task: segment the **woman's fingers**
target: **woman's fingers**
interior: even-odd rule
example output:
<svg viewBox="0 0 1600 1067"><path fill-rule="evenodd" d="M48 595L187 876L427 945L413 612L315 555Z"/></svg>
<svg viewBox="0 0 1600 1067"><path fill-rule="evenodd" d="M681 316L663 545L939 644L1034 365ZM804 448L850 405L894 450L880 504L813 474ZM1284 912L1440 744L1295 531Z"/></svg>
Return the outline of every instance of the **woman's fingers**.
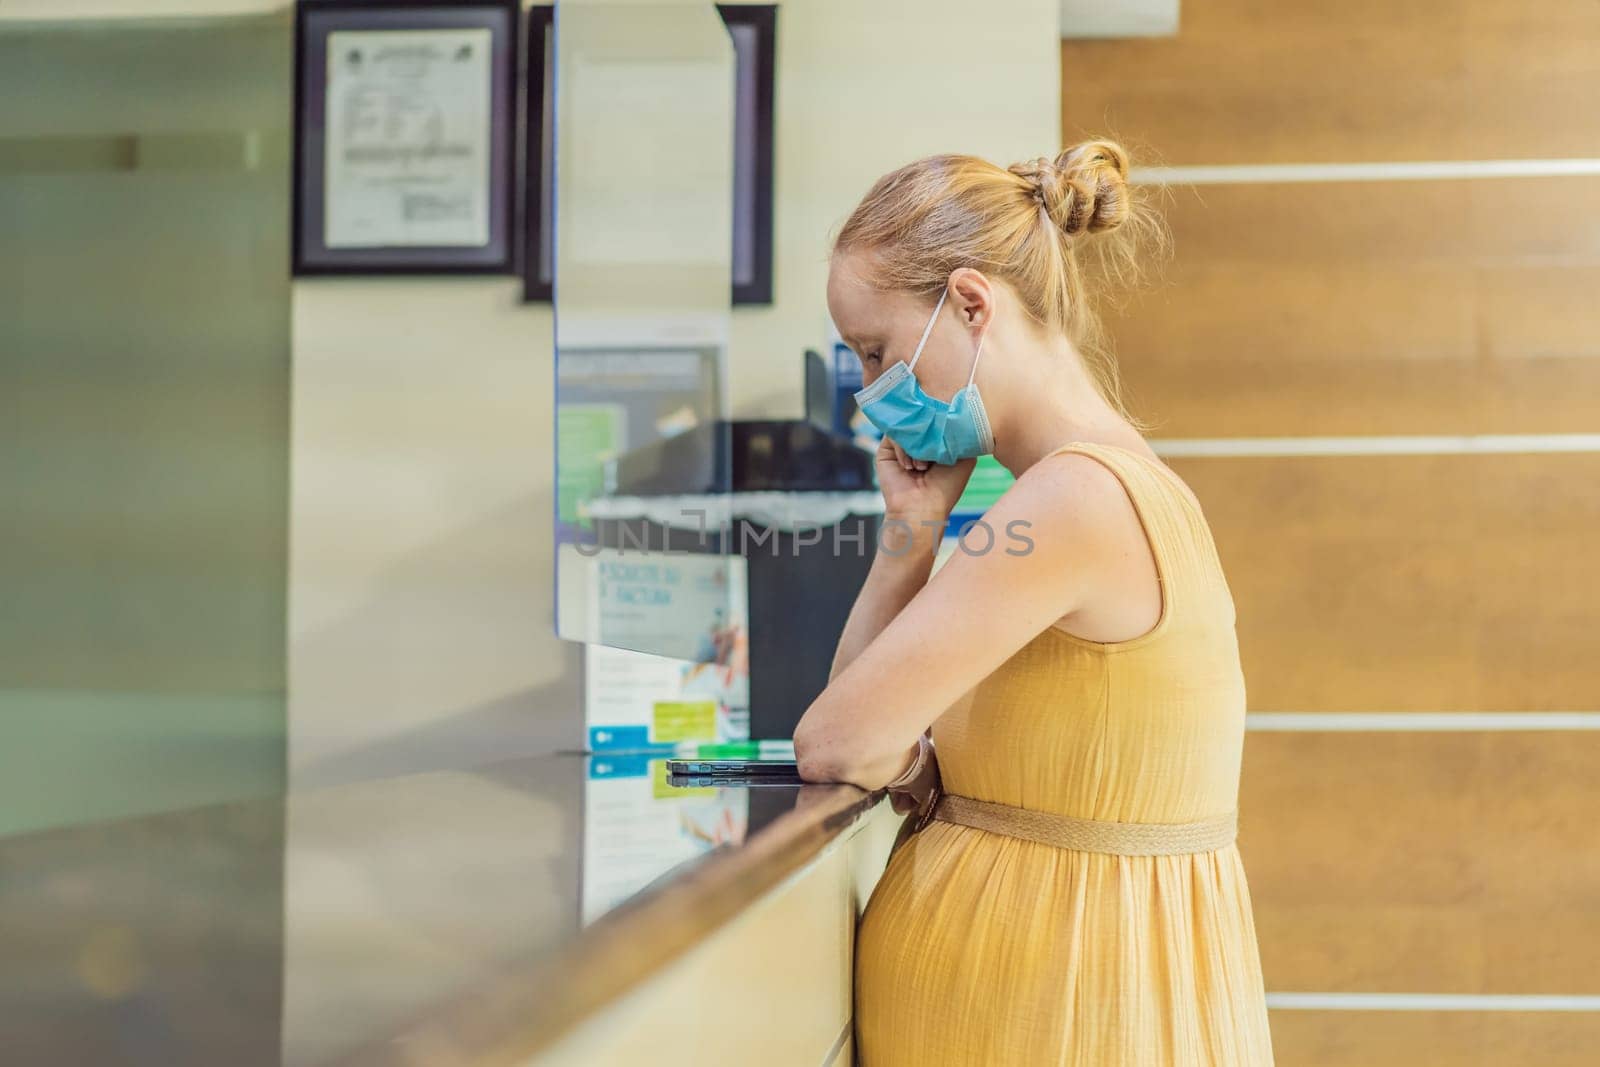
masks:
<svg viewBox="0 0 1600 1067"><path fill-rule="evenodd" d="M928 470L931 464L927 461L913 459L893 440L889 439L902 468L908 471L916 471L920 472Z"/></svg>

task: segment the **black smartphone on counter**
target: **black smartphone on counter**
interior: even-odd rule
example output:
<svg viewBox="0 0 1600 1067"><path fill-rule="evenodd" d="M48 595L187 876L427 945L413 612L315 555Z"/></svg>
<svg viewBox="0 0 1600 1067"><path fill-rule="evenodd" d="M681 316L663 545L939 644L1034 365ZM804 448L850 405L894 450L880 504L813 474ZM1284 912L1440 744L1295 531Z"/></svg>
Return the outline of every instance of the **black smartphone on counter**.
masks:
<svg viewBox="0 0 1600 1067"><path fill-rule="evenodd" d="M735 759L669 759L666 764L669 775L675 777L691 777L709 779L712 783L721 782L739 783L753 781L777 783L802 784L796 760Z"/></svg>

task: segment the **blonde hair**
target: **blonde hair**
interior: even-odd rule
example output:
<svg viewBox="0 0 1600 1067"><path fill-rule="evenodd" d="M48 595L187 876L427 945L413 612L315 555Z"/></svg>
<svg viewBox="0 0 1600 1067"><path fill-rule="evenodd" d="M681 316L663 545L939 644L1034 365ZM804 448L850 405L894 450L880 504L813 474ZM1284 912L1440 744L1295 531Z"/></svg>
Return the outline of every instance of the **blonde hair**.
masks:
<svg viewBox="0 0 1600 1067"><path fill-rule="evenodd" d="M880 178L853 211L834 241L834 254L858 250L870 255L863 274L876 287L933 296L947 285L951 272L966 266L1006 281L1017 292L1028 315L1047 329L1067 336L1083 355L1090 375L1106 401L1143 433L1149 425L1129 413L1122 400L1120 379L1091 290L1090 279L1124 285L1140 278L1145 261L1140 252L1150 238L1164 251L1168 242L1159 218L1128 183L1129 159L1123 148L1110 140L1091 140L1067 149L1052 159L1041 158L1003 168L975 156L945 154L914 161ZM1080 245L1093 245L1087 263L1080 262Z"/></svg>

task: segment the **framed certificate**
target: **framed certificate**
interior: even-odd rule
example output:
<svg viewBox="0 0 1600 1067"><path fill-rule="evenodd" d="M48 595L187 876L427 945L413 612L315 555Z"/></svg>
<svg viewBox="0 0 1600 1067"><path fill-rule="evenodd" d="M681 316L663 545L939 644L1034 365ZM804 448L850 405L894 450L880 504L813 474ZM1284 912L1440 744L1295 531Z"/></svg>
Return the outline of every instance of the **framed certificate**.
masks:
<svg viewBox="0 0 1600 1067"><path fill-rule="evenodd" d="M515 121L519 0L299 0L296 11L293 274L508 273L514 269L513 212Z"/></svg>

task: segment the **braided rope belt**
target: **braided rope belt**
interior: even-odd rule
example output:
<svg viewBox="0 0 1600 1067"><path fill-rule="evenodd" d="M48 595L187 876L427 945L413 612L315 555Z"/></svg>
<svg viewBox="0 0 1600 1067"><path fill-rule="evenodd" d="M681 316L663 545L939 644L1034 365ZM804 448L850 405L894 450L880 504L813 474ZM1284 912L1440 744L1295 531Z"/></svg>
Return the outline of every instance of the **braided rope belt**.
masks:
<svg viewBox="0 0 1600 1067"><path fill-rule="evenodd" d="M1237 838L1237 812L1190 823L1133 823L1086 819L985 801L955 794L943 793L932 811L932 820L948 822L1072 850L1124 855L1178 855L1211 851L1227 846Z"/></svg>

